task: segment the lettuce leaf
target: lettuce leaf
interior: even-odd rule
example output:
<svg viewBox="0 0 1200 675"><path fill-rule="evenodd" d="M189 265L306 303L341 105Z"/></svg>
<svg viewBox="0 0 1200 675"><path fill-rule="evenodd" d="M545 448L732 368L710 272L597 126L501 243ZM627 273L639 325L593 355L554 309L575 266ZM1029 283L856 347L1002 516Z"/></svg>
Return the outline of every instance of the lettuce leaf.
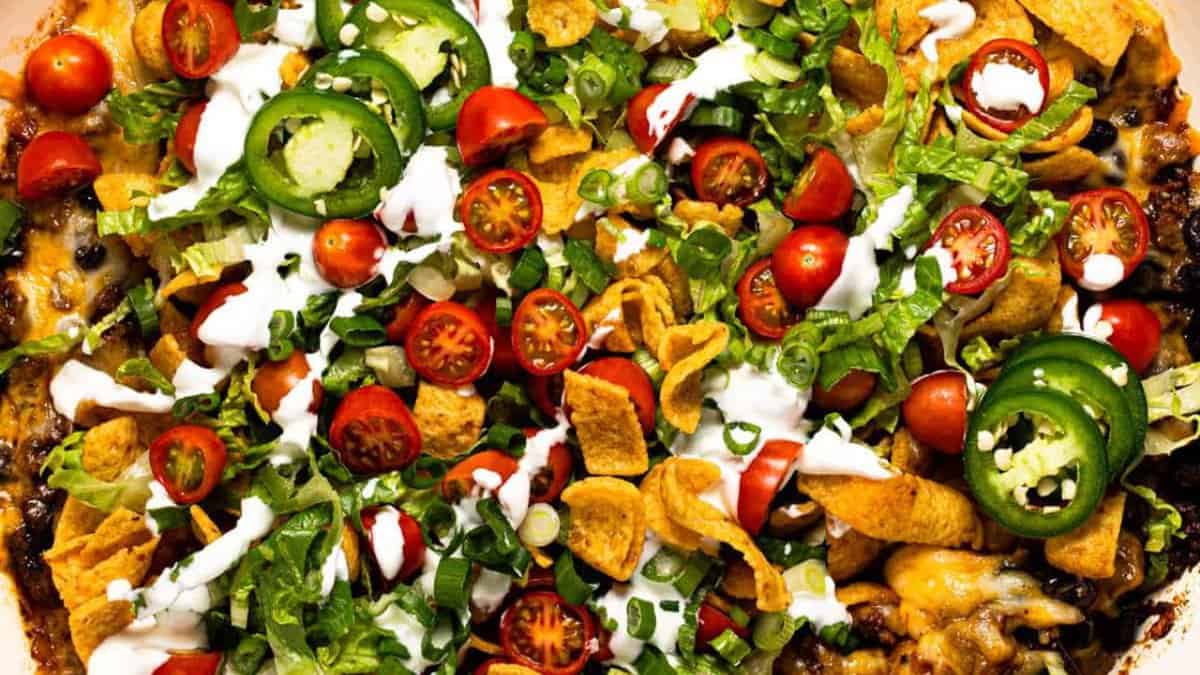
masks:
<svg viewBox="0 0 1200 675"><path fill-rule="evenodd" d="M1200 362L1174 368L1142 381L1147 400L1149 422L1154 422L1171 418L1191 428L1191 433L1185 436L1169 435L1153 426L1148 430L1144 446L1146 455L1169 455L1177 449L1188 445L1200 437Z"/></svg>
<svg viewBox="0 0 1200 675"><path fill-rule="evenodd" d="M884 315L884 325L878 339L888 353L899 354L913 337L921 325L932 319L943 303L943 287L939 265L932 256L919 256L915 262L915 273L916 289L909 295L893 303L883 306L879 311Z"/></svg>
<svg viewBox="0 0 1200 675"><path fill-rule="evenodd" d="M1010 237L1010 244L1014 254L1022 256L1037 256L1064 225L1069 208L1069 202L1057 199L1053 193L1047 190L1033 190L1022 195L1006 220L1005 225Z"/></svg>
<svg viewBox="0 0 1200 675"><path fill-rule="evenodd" d="M113 120L123 129L125 140L132 144L143 144L172 138L181 115L179 105L183 100L199 96L203 93L200 83L177 79L167 82L153 82L137 92L123 94L115 87L105 100Z"/></svg>
<svg viewBox="0 0 1200 675"><path fill-rule="evenodd" d="M975 187L990 196L997 204L1011 205L1028 189L1029 175L1022 171L990 161L966 156L943 144L924 146L905 146L897 150L895 157L897 171L925 176L940 176Z"/></svg>
<svg viewBox="0 0 1200 675"><path fill-rule="evenodd" d="M239 162L230 168L208 192L200 199L195 208L158 221L152 221L145 207L136 206L126 211L105 211L97 214L97 231L100 236L114 235L145 234L154 231L171 230L198 223L219 223L238 219L266 226L270 221L267 202L254 191L243 164Z"/></svg>
<svg viewBox="0 0 1200 675"><path fill-rule="evenodd" d="M1033 143L1043 140L1055 132L1090 101L1096 98L1098 91L1073 80L1058 98L1053 101L1041 114L1030 120L1020 128L1012 133L1006 139L997 142L995 147L996 159L1005 159L1013 162L1019 152Z"/></svg>
<svg viewBox="0 0 1200 675"><path fill-rule="evenodd" d="M1157 553L1165 551L1173 538L1186 538L1180 531L1183 526L1182 515L1174 506L1159 497L1153 489L1145 486L1140 486L1125 484L1125 489L1143 499L1150 507L1152 513L1145 526L1146 541L1145 550L1151 553Z"/></svg>
<svg viewBox="0 0 1200 675"><path fill-rule="evenodd" d="M872 186L888 174L892 151L904 125L907 99L904 78L896 58L893 46L898 39L897 26L893 24L893 36L885 37L879 32L875 14L871 4L867 3L852 9L852 16L860 31L859 48L867 60L883 69L887 78L887 88L883 104L884 116L880 125L869 133L854 139L855 155L863 181Z"/></svg>
<svg viewBox="0 0 1200 675"><path fill-rule="evenodd" d="M114 481L103 481L93 476L84 469L82 459L84 432L78 431L69 435L50 452L42 467L42 474L49 472L47 483L48 487L66 490L68 494L106 513L111 512L119 507L142 511L150 495L149 486L152 475L146 466L144 471L136 471L137 463L122 477Z"/></svg>

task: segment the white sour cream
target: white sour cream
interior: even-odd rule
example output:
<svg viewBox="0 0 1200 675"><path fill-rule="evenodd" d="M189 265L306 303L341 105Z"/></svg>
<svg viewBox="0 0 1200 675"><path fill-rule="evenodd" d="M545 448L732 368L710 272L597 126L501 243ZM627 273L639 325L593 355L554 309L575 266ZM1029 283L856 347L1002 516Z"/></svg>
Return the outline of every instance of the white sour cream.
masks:
<svg viewBox="0 0 1200 675"><path fill-rule="evenodd" d="M302 50L309 50L321 45L316 24L316 0L298 0L293 8L279 7L273 33L280 42Z"/></svg>
<svg viewBox="0 0 1200 675"><path fill-rule="evenodd" d="M404 554L405 538L400 526L400 512L390 506L384 506L377 513L371 529L371 539L373 552L381 573L386 580L395 579L405 561Z"/></svg>
<svg viewBox="0 0 1200 675"><path fill-rule="evenodd" d="M686 77L673 82L657 96L647 110L647 117L651 134L657 142L663 140L671 124L688 113L687 108L699 100L713 100L719 92L753 79L747 70L747 61L757 53L753 46L735 34L722 43L707 50L696 59L696 68Z"/></svg>
<svg viewBox="0 0 1200 675"><path fill-rule="evenodd" d="M462 187L458 171L450 166L446 147L422 145L411 157L400 182L388 191L375 214L384 226L402 238L414 237L435 239L434 241L399 254L386 256L382 269L387 269L387 264L402 261L419 263L436 251L448 252L451 245L451 235L463 229L462 224L455 220L455 204ZM405 225L411 217L416 232L405 231Z"/></svg>
<svg viewBox="0 0 1200 675"><path fill-rule="evenodd" d="M1092 253L1083 263L1083 274L1078 283L1086 289L1093 291L1105 291L1119 284L1125 278L1125 267L1123 261L1115 255L1104 253Z"/></svg>
<svg viewBox="0 0 1200 675"><path fill-rule="evenodd" d="M628 28L640 34L635 46L639 50L644 51L664 40L669 31L664 15L647 8L646 0L622 0L619 6L599 13L599 18L606 23L619 28L627 11L629 15Z"/></svg>
<svg viewBox="0 0 1200 675"><path fill-rule="evenodd" d="M819 430L806 445L795 465L797 471L804 474L854 476L875 480L886 480L894 477L895 473L868 447L853 440L850 427L844 420L837 418L835 424L836 429L826 426Z"/></svg>
<svg viewBox="0 0 1200 675"><path fill-rule="evenodd" d="M531 481L548 463L551 449L557 444L565 443L570 425L565 415L560 415L555 427L541 430L526 440L524 453L518 462L517 470L506 480L495 494L502 511L515 529L519 528L528 512L531 490Z"/></svg>
<svg viewBox="0 0 1200 675"><path fill-rule="evenodd" d="M83 401L92 401L98 406L129 412L164 413L172 409L174 398L160 392L150 393L141 392L116 382L110 375L76 360L68 360L50 382L49 389L51 398L56 411L74 421L80 405Z"/></svg>
<svg viewBox="0 0 1200 675"><path fill-rule="evenodd" d="M971 80L971 88L979 105L985 108L1007 111L1017 111L1023 106L1028 110L1036 113L1042 109L1046 94L1036 71L1032 72L1009 63L992 62L984 65Z"/></svg>
<svg viewBox="0 0 1200 675"><path fill-rule="evenodd" d="M642 575L641 570L663 546L654 534L648 531L637 571L628 584L614 584L611 589L596 601L597 607L604 612L605 617L617 625L611 635L609 646L613 654L613 663L631 666L643 650L645 644L649 642L666 654L674 654L679 633L684 623L684 611L688 601L669 583L653 582ZM628 603L633 597L650 601L655 611L655 631L648 641L640 640L629 635L627 627L628 617ZM678 603L678 611L669 611L660 606L663 601Z"/></svg>
<svg viewBox="0 0 1200 675"><path fill-rule="evenodd" d="M635 228L626 228L619 233L617 246L613 259L614 263L620 263L625 261L637 254L643 251L647 248L650 235L650 230L638 230Z"/></svg>
<svg viewBox="0 0 1200 675"><path fill-rule="evenodd" d="M478 0L478 15L471 0L455 0L453 4L456 10L474 26L486 50L490 64L493 85L515 89L518 85L518 69L509 54L509 46L513 43L515 35L509 23L509 16L513 10L512 0Z"/></svg>
<svg viewBox="0 0 1200 675"><path fill-rule="evenodd" d="M937 46L940 41L959 38L968 32L973 26L976 20L976 11L972 5L961 0L942 0L921 10L918 15L934 24L934 29L923 38L920 44L920 49L928 61L938 64L939 58Z"/></svg>
<svg viewBox="0 0 1200 675"><path fill-rule="evenodd" d="M470 604L485 615L490 615L498 609L507 595L512 585L513 579L506 574L490 570L486 568L481 568L479 575L474 582L471 589Z"/></svg>

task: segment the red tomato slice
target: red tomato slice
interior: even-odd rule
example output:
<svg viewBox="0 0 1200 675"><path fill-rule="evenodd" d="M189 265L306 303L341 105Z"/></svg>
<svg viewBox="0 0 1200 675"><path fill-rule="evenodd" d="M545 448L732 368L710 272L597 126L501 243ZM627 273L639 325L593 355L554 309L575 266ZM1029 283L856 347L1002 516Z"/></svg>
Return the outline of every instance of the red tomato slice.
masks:
<svg viewBox="0 0 1200 675"><path fill-rule="evenodd" d="M788 305L783 295L776 285L772 269L772 259L768 257L760 260L751 265L743 275L736 286L736 291L739 299L738 316L752 332L762 337L774 340L782 338L786 333L789 327L798 321L798 316Z"/></svg>
<svg viewBox="0 0 1200 675"><path fill-rule="evenodd" d="M460 202L460 219L464 224L466 235L480 250L495 253L509 253L523 248L535 239L540 229L542 218L542 203L539 189L524 173L510 169L497 169L488 172L471 183Z"/></svg>
<svg viewBox="0 0 1200 675"><path fill-rule="evenodd" d="M655 100L668 86L667 84L653 84L644 88L629 100L626 118L626 126L641 153L651 154L659 143L682 121L695 99L688 95L674 118L670 120L663 120L653 126L649 117L649 110Z"/></svg>
<svg viewBox="0 0 1200 675"><path fill-rule="evenodd" d="M727 630L732 630L735 634L744 639L749 639L750 632L749 627L738 625L728 614L706 602L701 604L698 613L698 624L696 638L698 647L708 646L711 642Z"/></svg>
<svg viewBox="0 0 1200 675"><path fill-rule="evenodd" d="M526 295L516 310L512 324L513 342L518 362L527 371L535 375L550 375L562 372L576 361L586 345L586 325L580 312L568 298L559 292L546 288L540 288Z"/></svg>
<svg viewBox="0 0 1200 675"><path fill-rule="evenodd" d="M113 67L108 54L96 41L78 33L66 33L47 39L31 53L26 64L25 74L28 91L33 101L46 110L72 115L84 113L98 103L112 87Z"/></svg>
<svg viewBox="0 0 1200 675"><path fill-rule="evenodd" d="M193 653L182 653L172 654L165 663L154 670L153 675L215 675L220 665L223 653L217 652L197 652Z"/></svg>
<svg viewBox="0 0 1200 675"><path fill-rule="evenodd" d="M767 187L768 175L766 164L760 152L751 144L741 139L730 137L718 137L703 143L696 151L691 163L691 175L693 186L700 200L740 206L745 206L755 201Z"/></svg>
<svg viewBox="0 0 1200 675"><path fill-rule="evenodd" d="M770 504L791 472L792 466L803 450L803 444L781 440L770 440L766 442L742 475L740 481L738 501L738 521L747 532L753 535L759 534L767 521Z"/></svg>
<svg viewBox="0 0 1200 675"><path fill-rule="evenodd" d="M178 123L173 141L174 152L180 161L189 172L196 174L194 155L195 145L202 116L208 102L204 101L197 104L189 106Z"/></svg>
<svg viewBox="0 0 1200 675"><path fill-rule="evenodd" d="M837 155L824 147L820 147L813 154L806 168L798 177L788 193L782 206L783 213L790 218L803 222L831 222L839 219L849 211L853 202L854 184L847 167Z"/></svg>
<svg viewBox="0 0 1200 675"><path fill-rule="evenodd" d="M341 401L335 412L329 430L329 442L341 462L351 471L358 474L375 474L402 469L413 462L420 455L421 435L405 402L392 390L380 385L370 385L351 392Z"/></svg>
<svg viewBox="0 0 1200 675"><path fill-rule="evenodd" d="M18 162L17 175L18 194L25 200L33 201L61 195L92 183L103 172L98 158L86 141L78 135L62 131L47 131L36 136L23 151Z"/></svg>
<svg viewBox="0 0 1200 675"><path fill-rule="evenodd" d="M830 389L826 390L818 385L814 385L813 392L813 401L821 410L845 412L857 408L867 400L875 389L877 377L874 373L861 370L853 369Z"/></svg>
<svg viewBox="0 0 1200 675"><path fill-rule="evenodd" d="M781 242L772 255L771 267L776 286L786 299L796 308L802 310L815 306L840 274L844 257L849 241L845 234L836 228L825 225L808 225L796 228Z"/></svg>
<svg viewBox="0 0 1200 675"><path fill-rule="evenodd" d="M492 341L486 327L477 314L468 307L454 302L436 302L420 312L409 329L405 344L406 356L417 373L427 380L445 386L460 386L474 382L486 372L493 355Z"/></svg>
<svg viewBox="0 0 1200 675"><path fill-rule="evenodd" d="M1145 213L1135 197L1127 191L1119 188L1103 188L1077 194L1072 197L1066 222L1058 237L1060 256L1064 270L1084 287L1090 290L1107 290L1108 284L1097 284L1085 279L1084 266L1090 256L1100 254L1112 255L1120 259L1124 266L1124 279L1145 259L1150 237L1149 226Z"/></svg>
<svg viewBox="0 0 1200 675"><path fill-rule="evenodd" d="M409 328L419 313L431 303L428 299L414 291L409 293L407 297L394 307L393 317L386 327L389 342L395 344L402 344Z"/></svg>
<svg viewBox="0 0 1200 675"><path fill-rule="evenodd" d="M569 604L555 592L535 591L526 593L505 611L500 624L501 642L507 657L517 664L536 670L545 675L573 675L580 672L587 663L590 655L589 644L594 636L593 623L588 609Z"/></svg>
<svg viewBox="0 0 1200 675"><path fill-rule="evenodd" d="M499 475L502 481L506 481L518 468L517 462L510 454L497 450L485 450L463 459L446 473L441 484L442 495L448 501L455 502L470 494L475 485L473 474L478 468L491 471Z"/></svg>
<svg viewBox="0 0 1200 675"><path fill-rule="evenodd" d="M549 503L555 501L565 488L570 479L574 465L574 460L568 447L562 443L557 443L551 447L548 458L547 465L531 478L531 490L530 503ZM527 427L524 431L526 438L530 438L538 433L540 429Z"/></svg>
<svg viewBox="0 0 1200 675"><path fill-rule="evenodd" d="M1045 109L1048 97L1050 78L1048 66L1044 57L1033 45L1014 39L996 39L985 44L977 50L970 62L962 80L962 91L968 110L994 128L1005 133L1012 133ZM1000 109L983 106L979 101L975 89L976 79L988 64L1008 64L1036 74L1044 96L1041 105L1037 110L1031 110L1022 103L1015 109Z"/></svg>
<svg viewBox="0 0 1200 675"><path fill-rule="evenodd" d="M556 374L548 376L542 376L530 375L527 380L527 388L532 401L539 411L550 418L555 418L561 410L564 386L562 374Z"/></svg>
<svg viewBox="0 0 1200 675"><path fill-rule="evenodd" d="M399 529L403 538L403 561L397 573L391 577L384 575L378 559L375 559L376 567L387 582L407 580L423 567L426 548L421 527L417 520L410 515L398 509L392 509L397 512ZM372 507L361 511L362 527L367 536L373 558L375 554L374 527L380 514L384 509L394 507Z"/></svg>
<svg viewBox="0 0 1200 675"><path fill-rule="evenodd" d="M163 42L173 69L181 77L195 79L207 77L217 71L234 56L240 47L241 37L232 8L219 0L171 0L163 13Z"/></svg>
<svg viewBox="0 0 1200 675"><path fill-rule="evenodd" d="M528 141L540 134L548 125L548 118L537 104L515 90L496 86L485 86L476 90L465 100L457 118L456 139L463 163L468 166L480 166L499 158L510 148Z"/></svg>
<svg viewBox="0 0 1200 675"><path fill-rule="evenodd" d="M352 288L362 285L374 277L387 245L387 241L382 229L371 220L336 219L325 222L314 234L312 248L315 265L321 276L331 284L339 288Z"/></svg>
<svg viewBox="0 0 1200 675"><path fill-rule="evenodd" d="M1136 372L1140 374L1145 373L1158 353L1162 334L1162 324L1157 315L1144 304L1136 300L1124 299L1103 302L1100 306L1099 319L1111 326L1112 332L1106 340L1128 360Z"/></svg>
<svg viewBox="0 0 1200 675"><path fill-rule="evenodd" d="M902 405L901 411L905 425L916 440L946 454L961 454L966 430L968 395L965 376L959 371L946 370L926 375L913 382L911 392Z"/></svg>
<svg viewBox="0 0 1200 675"><path fill-rule="evenodd" d="M248 287L239 282L232 282L220 286L214 289L199 307L190 324L189 333L193 340L200 341L198 333L201 326L214 311L225 303L228 298L246 292Z"/></svg>
<svg viewBox="0 0 1200 675"><path fill-rule="evenodd" d="M173 428L158 436L149 447L149 459L154 477L166 490L171 499L180 504L194 504L206 498L218 484L227 459L226 445L210 428L194 425L182 425Z"/></svg>
<svg viewBox="0 0 1200 675"><path fill-rule="evenodd" d="M475 310L486 327L494 345L492 360L487 373L510 379L516 378L523 372L518 362L512 345L511 330L510 326L500 326L496 319L496 298L494 294L486 291L480 299Z"/></svg>
<svg viewBox="0 0 1200 675"><path fill-rule="evenodd" d="M263 409L270 413L277 411L283 398L308 375L310 370L305 353L296 348L287 358L281 361L267 361L259 365L252 382L252 390ZM312 383L313 402L309 410L314 412L320 408L323 392L319 379L314 379Z"/></svg>
<svg viewBox="0 0 1200 675"><path fill-rule="evenodd" d="M956 280L944 285L948 292L967 295L981 293L1006 273L1011 257L1011 250L1007 230L997 218L984 208L977 206L964 206L956 209L946 216L932 236L929 246L939 246L949 251L953 260L953 267L957 274Z"/></svg>
<svg viewBox="0 0 1200 675"><path fill-rule="evenodd" d="M647 373L630 359L618 357L606 357L590 362L578 371L583 374L599 378L620 386L628 392L634 406L641 428L645 434L651 433L655 426L656 401L654 387Z"/></svg>

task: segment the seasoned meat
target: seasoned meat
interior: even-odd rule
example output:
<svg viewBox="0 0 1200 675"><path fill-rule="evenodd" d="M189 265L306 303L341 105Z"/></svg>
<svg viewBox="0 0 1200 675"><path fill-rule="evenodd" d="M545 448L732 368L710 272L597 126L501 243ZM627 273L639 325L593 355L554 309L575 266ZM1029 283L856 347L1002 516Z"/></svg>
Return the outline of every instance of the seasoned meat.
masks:
<svg viewBox="0 0 1200 675"><path fill-rule="evenodd" d="M65 496L63 492L40 486L21 504L21 521L16 530L8 537L7 544L15 577L30 600L41 606L56 606L61 602L52 582L49 568L44 561L42 555L53 543L54 516Z"/></svg>

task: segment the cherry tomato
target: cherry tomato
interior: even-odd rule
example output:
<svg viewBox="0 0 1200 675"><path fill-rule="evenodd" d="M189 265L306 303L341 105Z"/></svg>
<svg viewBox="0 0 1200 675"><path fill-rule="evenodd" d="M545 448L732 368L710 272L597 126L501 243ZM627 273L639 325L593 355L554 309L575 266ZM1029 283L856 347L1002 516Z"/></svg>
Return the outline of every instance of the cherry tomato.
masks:
<svg viewBox="0 0 1200 675"><path fill-rule="evenodd" d="M739 302L738 307L738 315L750 330L762 337L775 340L782 338L790 326L798 321L796 314L789 306L776 285L772 269L772 258L763 258L750 266L740 279L736 287Z"/></svg>
<svg viewBox="0 0 1200 675"><path fill-rule="evenodd" d="M509 148L523 143L539 135L548 125L548 119L539 106L528 98L512 89L496 86L485 86L476 90L465 100L457 118L456 139L463 163L468 166L477 166L488 163L502 156Z"/></svg>
<svg viewBox="0 0 1200 675"><path fill-rule="evenodd" d="M741 139L730 137L718 137L705 142L696 151L691 163L691 175L693 186L700 200L740 206L745 206L755 201L767 187L768 171L761 153L751 144Z"/></svg>
<svg viewBox="0 0 1200 675"><path fill-rule="evenodd" d="M210 428L194 425L180 425L161 434L150 444L149 457L153 476L166 490L171 499L180 504L194 504L201 501L210 494L220 481L227 457L225 444Z"/></svg>
<svg viewBox="0 0 1200 675"><path fill-rule="evenodd" d="M628 392L643 432L648 434L654 430L656 407L654 387L647 373L639 366L629 359L620 357L607 357L592 361L580 369L580 373L599 378L620 386Z"/></svg>
<svg viewBox="0 0 1200 675"><path fill-rule="evenodd" d="M946 370L923 376L912 383L912 390L903 403L901 410L904 422L915 439L919 442L947 454L961 454L966 428L968 395L965 376L959 371Z"/></svg>
<svg viewBox="0 0 1200 675"><path fill-rule="evenodd" d="M441 485L442 496L448 501L457 501L470 494L475 485L474 472L481 469L491 471L499 475L503 483L519 468L517 462L510 454L497 450L486 450L469 456L459 462L444 475Z"/></svg>
<svg viewBox="0 0 1200 675"><path fill-rule="evenodd" d="M749 639L750 634L749 627L738 625L728 614L706 602L701 604L698 613L698 624L696 638L698 647L706 646L727 630L732 630L735 634L744 639Z"/></svg>
<svg viewBox="0 0 1200 675"><path fill-rule="evenodd" d="M402 344L409 328L419 313L431 304L428 299L416 292L410 292L407 297L394 307L393 317L386 327L389 342L395 344Z"/></svg>
<svg viewBox="0 0 1200 675"><path fill-rule="evenodd" d="M550 418L555 418L560 412L563 400L564 382L561 374L545 376L530 375L527 379L527 388L532 401L539 411Z"/></svg>
<svg viewBox="0 0 1200 675"><path fill-rule="evenodd" d="M512 324L513 342L518 362L527 371L535 375L552 375L563 371L576 361L586 345L586 325L580 312L566 296L552 289L542 288L527 294L516 310Z"/></svg>
<svg viewBox="0 0 1200 675"><path fill-rule="evenodd" d="M214 289L199 307L190 324L189 333L193 340L200 341L198 330L212 313L226 302L229 297L242 294L247 291L247 287L239 282L232 282L220 286Z"/></svg>
<svg viewBox="0 0 1200 675"><path fill-rule="evenodd" d="M672 119L657 119L653 124L649 118L650 109L657 97L668 88L668 84L652 84L642 89L629 100L626 118L627 128L637 147L642 153L651 154L657 146L682 120L694 99L691 95L687 95Z"/></svg>
<svg viewBox="0 0 1200 675"><path fill-rule="evenodd" d="M496 298L492 293L486 293L479 303L475 310L486 327L494 345L492 360L487 373L511 379L517 377L523 372L518 362L512 345L511 330L510 326L500 326L497 321L495 312Z"/></svg>
<svg viewBox="0 0 1200 675"><path fill-rule="evenodd" d="M501 620L501 642L507 657L516 663L536 670L545 675L573 675L583 669L589 658L589 644L594 636L593 623L588 609L570 604L556 593L547 591L534 591L525 594L506 610Z"/></svg>
<svg viewBox="0 0 1200 675"><path fill-rule="evenodd" d="M1047 101L1050 81L1049 68L1043 56L1033 45L1014 39L997 39L984 44L973 56L963 77L962 84L963 95L969 111L999 131L1011 133L1044 110ZM999 109L985 106L979 102L975 89L976 80L988 64L1008 64L1036 75L1043 93L1042 103L1035 111L1020 103L1015 109Z"/></svg>
<svg viewBox="0 0 1200 675"><path fill-rule="evenodd" d="M944 286L951 293L968 295L980 293L1006 273L1012 255L1007 230L997 218L984 208L977 206L964 206L956 209L946 216L933 234L929 245L943 248L950 252L957 278Z"/></svg>
<svg viewBox="0 0 1200 675"><path fill-rule="evenodd" d="M240 47L240 34L232 8L220 0L171 0L163 14L163 41L173 69L181 77L192 79L208 77L218 70L234 56Z"/></svg>
<svg viewBox="0 0 1200 675"><path fill-rule="evenodd" d="M866 371L853 369L830 389L826 390L818 385L814 385L813 392L813 400L819 408L825 411L848 411L858 407L868 399L874 390L877 379L876 374Z"/></svg>
<svg viewBox="0 0 1200 675"><path fill-rule="evenodd" d="M153 671L153 675L215 675L219 667L223 654L219 652L195 652L193 653L180 653L172 654L165 663Z"/></svg>
<svg viewBox="0 0 1200 675"><path fill-rule="evenodd" d="M836 228L825 225L807 225L796 228L782 241L773 253L771 267L776 286L786 299L795 307L802 310L815 306L841 273L843 261L849 241L845 234Z"/></svg>
<svg viewBox="0 0 1200 675"><path fill-rule="evenodd" d="M814 152L806 168L798 177L788 193L782 206L783 213L790 218L804 222L830 222L840 219L851 207L854 194L854 183L846 166L834 152L822 147Z"/></svg>
<svg viewBox="0 0 1200 675"><path fill-rule="evenodd" d="M768 440L741 476L738 500L738 521L747 532L753 535L759 534L767 521L770 505L787 478L791 473L792 466L803 450L803 444L781 440Z"/></svg>
<svg viewBox="0 0 1200 675"><path fill-rule="evenodd" d="M1137 373L1142 374L1148 369L1158 352L1162 333L1162 325L1157 315L1141 302L1131 299L1104 301L1100 306L1099 319L1111 326L1112 332L1106 340L1128 360Z"/></svg>
<svg viewBox="0 0 1200 675"><path fill-rule="evenodd" d="M397 573L391 577L385 577L385 581L405 580L411 577L423 567L426 548L421 528L417 520L403 511L394 509L398 514L398 520L399 528L403 538L403 561ZM371 507L362 511L361 516L362 527L366 534L373 556L375 552L374 527L379 515L384 509L394 507ZM376 558L376 566L379 567L379 562Z"/></svg>
<svg viewBox="0 0 1200 675"><path fill-rule="evenodd" d="M62 131L47 131L34 138L22 153L18 162L17 174L18 192L23 199L32 201L60 195L90 184L100 175L102 168L98 158L86 141L78 135Z"/></svg>
<svg viewBox="0 0 1200 675"><path fill-rule="evenodd" d="M460 386L474 382L486 372L493 355L492 341L486 327L477 314L466 306L450 301L433 303L416 316L406 335L405 350L409 361L418 374L428 381L445 386Z"/></svg>
<svg viewBox="0 0 1200 675"><path fill-rule="evenodd" d="M1150 236L1147 218L1136 198L1128 191L1118 188L1104 188L1075 194L1070 201L1070 209L1064 226L1057 238L1063 269L1088 290L1106 290L1109 284L1098 284L1086 279L1084 266L1090 256L1102 254L1116 256L1124 265L1124 278L1128 277L1146 256Z"/></svg>
<svg viewBox="0 0 1200 675"><path fill-rule="evenodd" d="M574 467L574 460L568 447L562 443L557 443L550 448L547 463L531 480L530 503L550 503L557 499L569 481ZM524 433L527 438L531 438L541 430L536 428L525 428Z"/></svg>
<svg viewBox="0 0 1200 675"><path fill-rule="evenodd" d="M379 385L371 385L352 391L341 401L334 414L329 430L329 442L341 462L351 471L358 474L375 474L402 469L413 462L420 454L421 437L415 421L403 399L389 388Z"/></svg>
<svg viewBox="0 0 1200 675"><path fill-rule="evenodd" d="M207 100L188 107L177 124L173 143L174 151L177 157L188 171L195 174L196 170L194 152L196 141L202 116L207 104Z"/></svg>
<svg viewBox="0 0 1200 675"><path fill-rule="evenodd" d="M29 56L25 73L28 91L34 101L46 110L73 115L78 115L90 109L102 99L112 87L113 67L109 56L97 42L81 34L67 33L50 38L39 45Z"/></svg>
<svg viewBox="0 0 1200 675"><path fill-rule="evenodd" d="M263 409L270 413L277 411L283 398L299 383L308 376L310 369L305 353L296 348L289 357L280 361L267 361L259 366L252 382L252 390ZM318 378L312 381L313 401L309 410L315 412L320 406L323 395L323 389Z"/></svg>
<svg viewBox="0 0 1200 675"><path fill-rule="evenodd" d="M524 173L510 169L494 169L471 183L460 202L460 219L464 224L466 236L481 250L494 253L509 253L523 248L535 239L540 229L542 218L542 203L539 189Z"/></svg>
<svg viewBox="0 0 1200 675"><path fill-rule="evenodd" d="M325 222L313 235L312 250L316 269L326 281L339 288L352 288L362 285L374 277L387 245L387 241L381 228L370 220L335 219Z"/></svg>

